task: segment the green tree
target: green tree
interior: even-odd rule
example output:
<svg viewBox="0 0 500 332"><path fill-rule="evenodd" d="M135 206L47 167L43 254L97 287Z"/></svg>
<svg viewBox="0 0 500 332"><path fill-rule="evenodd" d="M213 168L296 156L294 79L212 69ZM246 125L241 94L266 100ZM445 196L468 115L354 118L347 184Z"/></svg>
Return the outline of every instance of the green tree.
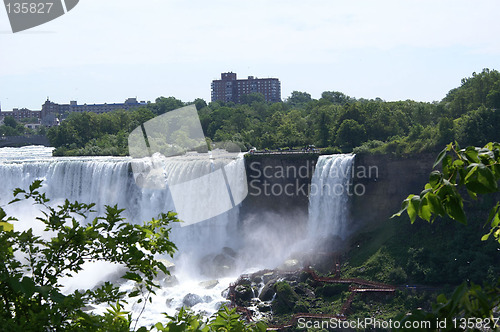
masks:
<svg viewBox="0 0 500 332"><path fill-rule="evenodd" d="M165 113L176 109L185 106L184 102L174 97L160 97L155 100L155 104L150 105L150 106L155 114L160 115Z"/></svg>
<svg viewBox="0 0 500 332"><path fill-rule="evenodd" d="M254 102L258 102L256 103L262 102L260 103L265 102L265 98L263 94L253 92L255 93L245 94L240 97L240 99L241 103L250 105Z"/></svg>
<svg viewBox="0 0 500 332"><path fill-rule="evenodd" d="M344 152L352 151L353 148L360 145L365 139L366 132L365 128L356 121L351 119L347 119L342 122L337 132L335 143L341 147Z"/></svg>
<svg viewBox="0 0 500 332"><path fill-rule="evenodd" d="M326 91L322 93L321 98L324 100L334 104L343 105L354 101L356 100L348 96L341 92L335 91Z"/></svg>
<svg viewBox="0 0 500 332"><path fill-rule="evenodd" d="M18 124L17 121L13 118L15 117L10 116L6 116L4 119L4 125L5 125L12 128L16 129Z"/></svg>
<svg viewBox="0 0 500 332"><path fill-rule="evenodd" d="M311 95L307 92L293 91L290 97L285 102L293 106L304 106L307 104L312 101Z"/></svg>
<svg viewBox="0 0 500 332"><path fill-rule="evenodd" d="M95 205L67 201L56 208L52 207L44 194L40 192L41 181L35 181L28 190L16 189L14 193L15 199L11 203L21 200L32 200L43 208L43 217L38 217L35 221L42 224L46 232L45 236L36 235L31 228L22 232L17 232L10 226L16 219L5 214L4 210L0 207L0 253L2 257L0 264L0 326L6 331L38 331L47 330L56 331L81 329L88 330L129 330L131 321L127 315L122 312L120 302L125 300L125 295L118 287L107 282L99 288L92 290L78 290L71 294L62 294L61 278L72 275L82 270L84 263L90 261L107 261L123 265L128 269L122 278L137 282L137 290L126 295L133 300L141 296L139 302L149 298L159 286L155 283L155 278L159 271L169 274L163 263L155 259L154 255L162 253L173 255L176 246L168 238L170 230L169 223L177 221L174 213L161 214L158 219L154 219L141 225L127 224L121 216L122 210L110 206L106 207L106 216L95 219L87 224L77 222L77 216L85 218ZM118 303L109 312L113 317L85 313L82 309L88 304L101 302ZM48 238L47 234L56 234Z"/></svg>
<svg viewBox="0 0 500 332"><path fill-rule="evenodd" d="M201 98L196 98L193 103L195 104L197 110L199 111L204 108L207 107L207 104L205 100Z"/></svg>
<svg viewBox="0 0 500 332"><path fill-rule="evenodd" d="M446 117L442 117L439 121L438 127L439 135L437 143L442 146L448 142L454 141L455 139L454 124L453 120L450 119Z"/></svg>

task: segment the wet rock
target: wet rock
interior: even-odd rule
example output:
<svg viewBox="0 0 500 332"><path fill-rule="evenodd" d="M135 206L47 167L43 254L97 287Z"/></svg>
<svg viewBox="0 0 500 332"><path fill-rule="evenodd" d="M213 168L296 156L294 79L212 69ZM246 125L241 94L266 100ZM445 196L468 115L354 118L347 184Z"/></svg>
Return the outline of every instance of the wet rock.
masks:
<svg viewBox="0 0 500 332"><path fill-rule="evenodd" d="M286 281L282 281L276 283L274 287L276 291L276 295L273 301L273 309L275 313L281 314L286 313L290 313L294 307L295 304L300 298Z"/></svg>
<svg viewBox="0 0 500 332"><path fill-rule="evenodd" d="M231 302L229 301L219 301L221 302L217 302L215 305L215 308L218 310L219 309L223 306L230 306Z"/></svg>
<svg viewBox="0 0 500 332"><path fill-rule="evenodd" d="M315 298L316 296L314 292L305 285L303 284L301 284L294 289L297 294L305 296L309 298Z"/></svg>
<svg viewBox="0 0 500 332"><path fill-rule="evenodd" d="M209 277L218 278L226 276L232 273L236 265L235 259L227 254L222 253L216 255L212 254L206 256L201 259L199 264L200 268L200 272L204 275Z"/></svg>
<svg viewBox="0 0 500 332"><path fill-rule="evenodd" d="M262 277L262 279L263 283L267 284L269 281L275 278L275 272L273 271L265 273L264 273Z"/></svg>
<svg viewBox="0 0 500 332"><path fill-rule="evenodd" d="M242 276L238 281L238 285L246 285L250 286L252 283L250 279L246 277L244 277Z"/></svg>
<svg viewBox="0 0 500 332"><path fill-rule="evenodd" d="M263 312L262 313L266 312L270 312L272 310L272 306L269 304L264 303L260 303L258 306L258 308L259 312Z"/></svg>
<svg viewBox="0 0 500 332"><path fill-rule="evenodd" d="M199 283L200 286L206 289L211 289L218 285L219 284L218 280L212 279L214 280L210 280L204 281Z"/></svg>
<svg viewBox="0 0 500 332"><path fill-rule="evenodd" d="M160 285L163 287L173 287L179 284L179 282L176 276L174 275L168 275L160 281Z"/></svg>
<svg viewBox="0 0 500 332"><path fill-rule="evenodd" d="M257 274L252 274L254 275L251 275L250 279L252 283L256 284L260 284L262 281L262 276Z"/></svg>
<svg viewBox="0 0 500 332"><path fill-rule="evenodd" d="M175 264L172 262L166 259L158 259L159 262L163 263L163 264L171 274L173 272L175 271ZM165 274L165 273L159 269L158 269L158 274L157 278L160 279L164 277L169 274Z"/></svg>
<svg viewBox="0 0 500 332"><path fill-rule="evenodd" d="M268 301L272 300L275 293L274 286L274 285L276 282L275 278L274 280L270 280L263 288L259 295L259 299L262 301Z"/></svg>
<svg viewBox="0 0 500 332"><path fill-rule="evenodd" d="M249 286L251 285L241 285L241 284L236 286L234 290L237 303L241 303L252 300L253 294L251 287Z"/></svg>
<svg viewBox="0 0 500 332"><path fill-rule="evenodd" d="M311 290L307 288L305 290L305 295L309 298L315 298L316 296L314 292L314 291Z"/></svg>
<svg viewBox="0 0 500 332"><path fill-rule="evenodd" d="M158 259L156 260L162 263L166 266L167 270L171 271L172 272L175 268L175 264L172 262L166 259Z"/></svg>
<svg viewBox="0 0 500 332"><path fill-rule="evenodd" d="M205 296L203 296L203 302L208 303L210 303L212 301L212 297L207 295Z"/></svg>
<svg viewBox="0 0 500 332"><path fill-rule="evenodd" d="M237 255L236 251L229 247L224 247L222 250L223 254L224 254L233 258L236 258L237 256Z"/></svg>
<svg viewBox="0 0 500 332"><path fill-rule="evenodd" d="M188 293L183 299L183 305L187 307L192 307L199 303L203 303L203 299L199 295L191 293Z"/></svg>

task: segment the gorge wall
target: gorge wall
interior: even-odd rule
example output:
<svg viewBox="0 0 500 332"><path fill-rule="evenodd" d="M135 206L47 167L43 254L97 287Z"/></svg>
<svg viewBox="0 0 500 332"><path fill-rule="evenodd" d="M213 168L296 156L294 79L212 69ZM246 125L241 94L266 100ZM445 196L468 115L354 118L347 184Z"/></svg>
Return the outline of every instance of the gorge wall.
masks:
<svg viewBox="0 0 500 332"><path fill-rule="evenodd" d="M399 157L388 155L357 155L352 172L352 184L348 189L350 211L353 229L357 229L361 225L372 225L385 220L399 210L402 201L411 193L418 194L428 180L436 155L431 153ZM242 206L240 213L243 221L248 215L260 216L256 219L265 219L262 215L264 211L273 213L281 219L288 220L295 223L307 221L309 199L308 194L312 177L318 159L318 155L264 155L250 156L246 158L246 167L249 193Z"/></svg>
<svg viewBox="0 0 500 332"><path fill-rule="evenodd" d="M402 201L410 194L418 194L423 190L424 186L428 181L432 166L437 155L433 153L425 153L406 156L376 155L357 155L355 162L355 174L353 180L353 186L363 186L364 191L362 195L353 195L351 201L352 220L354 224L369 225L385 220L389 218L400 209Z"/></svg>

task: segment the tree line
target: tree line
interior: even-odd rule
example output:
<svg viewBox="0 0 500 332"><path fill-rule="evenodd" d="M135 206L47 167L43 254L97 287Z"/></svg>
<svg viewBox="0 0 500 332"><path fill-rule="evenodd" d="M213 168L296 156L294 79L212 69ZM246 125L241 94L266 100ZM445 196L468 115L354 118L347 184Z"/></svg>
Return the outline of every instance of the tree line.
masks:
<svg viewBox="0 0 500 332"><path fill-rule="evenodd" d="M379 98L373 99L354 98L337 91L324 91L319 99L313 99L308 92L293 91L285 101L277 103L267 103L263 95L256 93L243 96L241 104L229 103L218 101L208 103L201 98L190 102L184 102L174 97L159 97L152 103L132 111L118 111L99 115L92 113L72 113L58 126L50 129L47 134L53 146L57 147L56 154L65 155L127 155L127 135L140 124L157 116L186 105L195 103L206 138L212 141L232 141L238 143L243 151L255 146L257 149L298 148L310 145L327 149L331 152L392 153L398 154L439 150L445 144L455 140L462 145L483 145L490 141L499 141L500 105L500 73L495 70L484 69L481 73L473 73L471 77L463 79L460 86L452 90L439 102L419 102L411 100L387 102Z"/></svg>

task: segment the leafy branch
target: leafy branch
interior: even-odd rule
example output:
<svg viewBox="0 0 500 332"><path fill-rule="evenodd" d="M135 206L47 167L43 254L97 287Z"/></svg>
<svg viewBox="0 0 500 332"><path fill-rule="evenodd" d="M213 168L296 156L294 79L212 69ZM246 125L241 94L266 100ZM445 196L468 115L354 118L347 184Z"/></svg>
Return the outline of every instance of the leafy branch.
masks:
<svg viewBox="0 0 500 332"><path fill-rule="evenodd" d="M466 190L468 194L473 200L477 200L478 195L495 193L499 191L498 182L500 178L500 144L490 142L482 148L470 146L461 150L456 142L446 146L438 156L434 164L434 168L441 163L442 171L434 170L430 175L429 180L424 189L419 195L411 194L403 201L401 210L392 217L399 216L406 211L413 224L418 217L429 222L433 223L437 216L443 217L447 216L463 224L467 224L463 200L460 190ZM487 240L492 234L500 244L500 202L491 209L485 225L490 225L489 232L483 236L481 240Z"/></svg>

